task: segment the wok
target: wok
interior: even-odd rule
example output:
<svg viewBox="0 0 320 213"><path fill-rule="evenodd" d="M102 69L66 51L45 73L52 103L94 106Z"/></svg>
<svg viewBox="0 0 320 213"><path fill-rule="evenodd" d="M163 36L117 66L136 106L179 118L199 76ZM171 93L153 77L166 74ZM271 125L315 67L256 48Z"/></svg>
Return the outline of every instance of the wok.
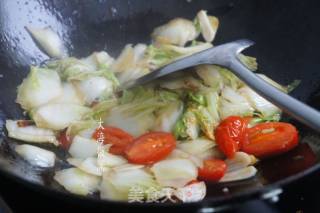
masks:
<svg viewBox="0 0 320 213"><path fill-rule="evenodd" d="M301 84L291 95L320 109L320 73L319 52L320 47L318 22L320 16L318 12L319 4L317 0L304 1L296 0L196 0L190 1L174 0L74 0L70 1L56 0L1 0L0 5L0 131L3 132L0 137L0 172L14 181L57 199L63 199L79 205L87 205L109 210L118 209L116 211L140 208L164 211L166 209L205 212L213 212L237 207L245 201L254 200L258 202L264 200L275 201L282 188L320 169L319 159L320 153L320 137L317 133L285 115L283 119L294 123L299 129L302 144L289 153L259 163L259 173L256 178L226 184L209 184L206 198L201 202L185 204L169 203L151 203L136 204L95 199L96 195L85 197L70 194L52 180L53 170L41 170L31 166L14 153L13 145L20 142L6 137L3 122L6 118L15 119L24 117L20 108L15 102L16 88L28 73L30 64L38 65L48 58L34 43L25 29L25 26L51 26L63 39L71 56L84 57L95 51L104 50L116 57L125 44L142 42L149 43L152 29L175 17L193 18L199 9L206 9L208 13L220 17L220 27L214 44L219 44L241 38L249 38L257 43L246 52L258 58L259 70L282 84L287 84L296 79L301 79ZM56 151L58 158L56 169L65 167L63 151L48 145L46 148Z"/></svg>

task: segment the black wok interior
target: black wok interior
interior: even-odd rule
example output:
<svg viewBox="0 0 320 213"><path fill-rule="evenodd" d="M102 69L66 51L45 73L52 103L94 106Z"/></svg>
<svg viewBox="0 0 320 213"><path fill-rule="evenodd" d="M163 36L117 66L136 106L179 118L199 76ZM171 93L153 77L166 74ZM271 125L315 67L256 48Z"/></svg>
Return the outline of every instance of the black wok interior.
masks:
<svg viewBox="0 0 320 213"><path fill-rule="evenodd" d="M24 117L19 107L15 102L16 92L16 87L28 73L30 64L37 65L48 58L34 43L25 29L24 26L51 26L63 39L68 49L69 55L80 57L86 56L94 51L105 50L115 58L126 43L135 44L141 42L150 43L150 34L153 28L164 23L174 17L183 17L192 19L200 9L206 9L208 13L219 17L221 24L214 44L219 44L241 38L251 39L257 43L246 52L258 58L259 70L282 84L287 84L296 79L301 79L301 84L291 95L320 109L320 65L319 60L320 38L320 29L318 23L320 19L319 4L316 0L305 1L297 0L197 0L190 1L178 0L74 0L67 1L59 0L2 0L0 4L0 131L4 132L0 138L0 169L2 174L11 174L10 177L18 176L19 184L26 184L35 183L45 187L32 186L44 191L52 189L62 191L64 190L51 180L54 171L36 169L30 166L12 151L13 144L21 142L6 138L2 120L7 118L16 119ZM261 171L258 177L250 180L221 185L217 184L208 184L208 193L207 198L203 203L227 202L235 198L255 196L268 190L288 183L298 178L302 178L310 172L319 168L320 138L315 132L295 121L285 116L284 120L289 120L295 123L299 128L302 142L309 143L301 146L286 155L273 159L268 160L260 164ZM64 152L50 146L48 148L56 151L59 158L56 168L68 166L63 162ZM297 162L297 166L292 169L289 165ZM225 187L229 187L228 193L221 190ZM86 199L96 203L93 199ZM105 201L104 204L112 202Z"/></svg>

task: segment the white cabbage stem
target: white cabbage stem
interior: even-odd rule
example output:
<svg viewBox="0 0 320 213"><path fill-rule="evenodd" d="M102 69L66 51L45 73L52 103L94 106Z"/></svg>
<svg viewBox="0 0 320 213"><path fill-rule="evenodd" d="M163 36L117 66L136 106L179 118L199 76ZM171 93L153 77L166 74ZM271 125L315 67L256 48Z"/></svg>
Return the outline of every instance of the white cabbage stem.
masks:
<svg viewBox="0 0 320 213"><path fill-rule="evenodd" d="M53 167L55 163L55 159L56 157L54 153L50 151L34 146L25 144L23 145L18 145L15 147L15 151L32 165L34 166L45 167Z"/></svg>

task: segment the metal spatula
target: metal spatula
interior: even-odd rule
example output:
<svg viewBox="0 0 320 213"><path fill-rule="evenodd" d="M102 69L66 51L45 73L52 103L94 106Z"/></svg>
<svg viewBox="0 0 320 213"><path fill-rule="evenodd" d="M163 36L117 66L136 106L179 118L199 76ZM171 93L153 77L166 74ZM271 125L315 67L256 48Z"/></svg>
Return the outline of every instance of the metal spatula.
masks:
<svg viewBox="0 0 320 213"><path fill-rule="evenodd" d="M301 122L314 129L320 132L320 113L316 110L294 98L274 87L252 72L239 60L238 56L240 52L254 44L255 43L247 39L243 39L213 47L208 49L183 58L166 65L134 81L127 84L124 89L130 88L135 86L144 84L151 81L169 74L180 71L185 71L183 69L202 64L216 64L228 68L238 77L259 94L280 108L287 113Z"/></svg>

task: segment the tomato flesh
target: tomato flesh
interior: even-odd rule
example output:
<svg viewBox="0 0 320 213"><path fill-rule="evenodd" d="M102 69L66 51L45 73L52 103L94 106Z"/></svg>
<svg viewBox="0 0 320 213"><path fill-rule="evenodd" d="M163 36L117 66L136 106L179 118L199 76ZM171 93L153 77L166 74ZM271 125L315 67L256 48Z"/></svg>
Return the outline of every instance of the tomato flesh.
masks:
<svg viewBox="0 0 320 213"><path fill-rule="evenodd" d="M215 137L218 147L228 158L232 158L242 145L242 141L244 136L244 133L250 120L250 118L242 118L238 116L229 116L221 122L215 130Z"/></svg>
<svg viewBox="0 0 320 213"><path fill-rule="evenodd" d="M174 137L171 133L157 132L151 132L141 136L134 140L132 144L128 146L125 152L127 158L129 162L139 164L151 164L161 160L168 156L176 146L176 142Z"/></svg>
<svg viewBox="0 0 320 213"><path fill-rule="evenodd" d="M242 151L243 151L249 154L252 154L258 157L266 157L283 153L288 151L297 146L298 142L298 132L294 126L288 123L278 122L271 122L267 123L262 123L255 126L247 129L247 135L242 147Z"/></svg>
<svg viewBox="0 0 320 213"><path fill-rule="evenodd" d="M67 130L66 129L61 132L60 133L58 137L58 140L61 147L66 150L69 149L70 145L71 145L71 141L67 135L66 132Z"/></svg>
<svg viewBox="0 0 320 213"><path fill-rule="evenodd" d="M105 144L110 144L112 145L109 150L110 153L118 155L124 154L124 152L126 148L129 144L133 142L133 136L126 132L120 129L115 127L106 126L96 129L97 130L93 133L92 137L97 140L102 140L104 145Z"/></svg>
<svg viewBox="0 0 320 213"><path fill-rule="evenodd" d="M198 175L200 179L208 181L219 181L224 175L227 169L227 165L226 164L223 160L217 159L208 159L203 162L203 167L198 169Z"/></svg>

